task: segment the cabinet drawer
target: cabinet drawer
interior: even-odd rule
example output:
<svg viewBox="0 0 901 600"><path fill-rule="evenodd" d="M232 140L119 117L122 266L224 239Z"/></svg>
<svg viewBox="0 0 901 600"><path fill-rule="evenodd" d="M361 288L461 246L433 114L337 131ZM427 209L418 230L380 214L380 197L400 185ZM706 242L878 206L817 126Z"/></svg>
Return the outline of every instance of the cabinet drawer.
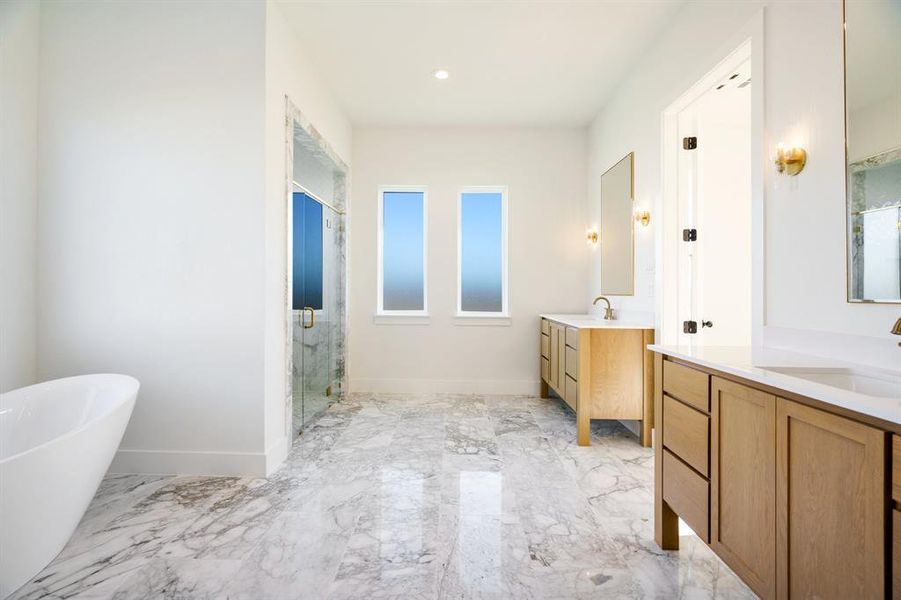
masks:
<svg viewBox="0 0 901 600"><path fill-rule="evenodd" d="M673 511L686 522L705 543L709 543L709 482L683 463L664 448L663 453L663 498Z"/></svg>
<svg viewBox="0 0 901 600"><path fill-rule="evenodd" d="M892 435L892 457L891 468L892 490L892 499L901 504L901 436L897 435ZM899 597L901 597L901 590L899 590Z"/></svg>
<svg viewBox="0 0 901 600"><path fill-rule="evenodd" d="M709 429L710 418L704 414L670 397L665 395L663 401L663 443L666 448L704 476L709 477Z"/></svg>
<svg viewBox="0 0 901 600"><path fill-rule="evenodd" d="M569 376L578 381L578 371L579 355L578 351L566 346L565 351L565 373Z"/></svg>
<svg viewBox="0 0 901 600"><path fill-rule="evenodd" d="M578 385L576 381L570 377L566 376L564 400L575 410L577 405L578 397Z"/></svg>
<svg viewBox="0 0 901 600"><path fill-rule="evenodd" d="M548 358L542 357L541 360L541 377L543 381L549 382L550 367Z"/></svg>
<svg viewBox="0 0 901 600"><path fill-rule="evenodd" d="M541 356L546 358L550 358L550 342L549 335L541 334Z"/></svg>
<svg viewBox="0 0 901 600"><path fill-rule="evenodd" d="M693 406L705 412L709 412L709 377L706 373L666 360L663 367L663 390L670 396Z"/></svg>
<svg viewBox="0 0 901 600"><path fill-rule="evenodd" d="M547 319L541 319L541 333L547 335L549 334L549 323Z"/></svg>
<svg viewBox="0 0 901 600"><path fill-rule="evenodd" d="M566 327L565 340L566 345L572 347L570 348L578 349L579 345L579 330L571 327Z"/></svg>

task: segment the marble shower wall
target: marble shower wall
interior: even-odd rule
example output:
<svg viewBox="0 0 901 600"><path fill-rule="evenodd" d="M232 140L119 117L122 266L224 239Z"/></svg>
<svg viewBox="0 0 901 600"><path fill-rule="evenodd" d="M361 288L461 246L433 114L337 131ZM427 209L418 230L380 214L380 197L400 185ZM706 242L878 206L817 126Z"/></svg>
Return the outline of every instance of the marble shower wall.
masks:
<svg viewBox="0 0 901 600"><path fill-rule="evenodd" d="M898 238L898 229L890 225L901 221L891 215L873 215L881 210L894 210L898 215L898 192L901 188L901 147L850 164L848 171L850 222L851 233L849 246L851 270L850 296L855 299L872 299L872 290L866 290L865 275L868 271L867 258L875 265L877 279L882 279L878 265L888 260L886 256L866 256L867 238L872 237L876 247L881 247L878 238L887 238L890 246ZM894 273L886 273L886 279L891 278ZM879 221L872 217L888 217Z"/></svg>
<svg viewBox="0 0 901 600"><path fill-rule="evenodd" d="M329 220L330 226L324 229L323 242L323 310L317 311L315 327L304 329L302 311L290 311L287 362L288 386L293 418L292 433L294 437L324 411L330 403L338 400L346 387L345 358L347 329L346 242L346 184L348 168L305 116L288 99L287 104L289 131L287 138L287 164L289 168L286 184L287 202L291 201L295 181L306 188L305 173L295 169L312 169L319 172L310 175L312 186L328 205L323 204L323 219ZM326 395L327 388L331 388L331 395Z"/></svg>

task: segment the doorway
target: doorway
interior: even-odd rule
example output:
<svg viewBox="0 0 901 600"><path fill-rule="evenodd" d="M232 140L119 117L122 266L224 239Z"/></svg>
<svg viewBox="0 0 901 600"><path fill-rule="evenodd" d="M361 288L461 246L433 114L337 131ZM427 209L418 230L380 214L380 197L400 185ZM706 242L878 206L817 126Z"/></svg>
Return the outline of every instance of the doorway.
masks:
<svg viewBox="0 0 901 600"><path fill-rule="evenodd" d="M289 103L289 118L288 203L288 266L287 281L290 342L288 357L288 416L292 439L296 437L341 396L344 386L345 292L346 288L345 245L345 189L346 167L329 148L318 134Z"/></svg>
<svg viewBox="0 0 901 600"><path fill-rule="evenodd" d="M671 107L663 116L669 125L664 127L664 176L668 181L664 212L670 215L664 223L664 271L662 333L663 343L711 346L752 346L752 88L752 63L749 44L734 53Z"/></svg>

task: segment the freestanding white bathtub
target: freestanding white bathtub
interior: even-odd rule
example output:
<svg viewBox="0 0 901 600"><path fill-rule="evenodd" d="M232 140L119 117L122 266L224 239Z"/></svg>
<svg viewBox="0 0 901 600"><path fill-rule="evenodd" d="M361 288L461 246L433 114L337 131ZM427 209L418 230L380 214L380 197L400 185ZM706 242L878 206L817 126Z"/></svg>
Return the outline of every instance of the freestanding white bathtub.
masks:
<svg viewBox="0 0 901 600"><path fill-rule="evenodd" d="M139 387L138 380L124 375L102 374L59 379L0 394L0 598L6 597L36 574L62 550L85 512L114 456L132 412Z"/></svg>

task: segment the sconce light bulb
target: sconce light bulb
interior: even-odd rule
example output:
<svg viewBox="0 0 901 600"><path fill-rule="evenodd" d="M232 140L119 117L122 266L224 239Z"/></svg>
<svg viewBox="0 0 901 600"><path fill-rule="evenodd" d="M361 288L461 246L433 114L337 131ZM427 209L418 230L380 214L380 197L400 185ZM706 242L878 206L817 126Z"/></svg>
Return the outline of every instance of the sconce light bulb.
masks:
<svg viewBox="0 0 901 600"><path fill-rule="evenodd" d="M799 146L794 146L786 150L781 142L777 146L777 153L775 162L778 173L786 173L791 176L799 174L804 168L806 164L807 156L805 149Z"/></svg>
<svg viewBox="0 0 901 600"><path fill-rule="evenodd" d="M649 210L640 210L635 212L634 217L635 221L639 223L643 226L647 226L649 224L651 217Z"/></svg>

